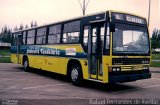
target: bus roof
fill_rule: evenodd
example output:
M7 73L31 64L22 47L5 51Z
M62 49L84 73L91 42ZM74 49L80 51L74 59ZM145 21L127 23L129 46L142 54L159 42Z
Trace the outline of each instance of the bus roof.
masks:
M113 12L118 13L132 15L138 17L142 17L140 18L147 19L145 17L132 13L125 12L123 11L114 10L110 10L108 11L104 11L96 13L94 13L83 16L76 17L68 19L62 20L55 22L51 23L38 26L32 28L28 28L23 30L19 30L12 33L15 33L25 31L38 28L44 27L50 25L59 24L57 23L67 22L68 21L81 19L87 17L96 15L100 14L104 14L108 12L111 13Z

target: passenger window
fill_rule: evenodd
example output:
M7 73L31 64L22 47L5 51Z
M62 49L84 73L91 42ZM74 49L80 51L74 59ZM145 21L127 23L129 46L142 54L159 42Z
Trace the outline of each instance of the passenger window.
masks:
M76 21L72 22L64 24L63 39L62 38L63 43L75 43L79 42L80 30L80 21Z
M59 43L60 43L60 37L61 29L61 25L56 25L49 27L49 31L48 40L48 44Z
M27 44L34 44L35 34L35 30L30 30L29 32L28 30L27 39Z
M37 33L36 44L45 44L46 42L46 29L48 28L45 27L43 28L41 28L37 30Z
M24 44L25 46L26 42L26 31L24 31L23 34L23 39L22 44Z

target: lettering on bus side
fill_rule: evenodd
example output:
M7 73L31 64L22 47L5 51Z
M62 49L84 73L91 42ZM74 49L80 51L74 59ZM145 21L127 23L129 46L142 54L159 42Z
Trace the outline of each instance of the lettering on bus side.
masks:
M69 55L76 56L76 48L66 48L66 55Z
M52 48L54 49L42 49L44 48L40 49L40 53L46 55L60 55L60 51L57 49Z
M31 49L27 49L27 54L39 54L41 52L39 50Z
M60 55L60 51L58 49L52 48L41 48L39 49L27 49L27 54L32 54L45 55Z

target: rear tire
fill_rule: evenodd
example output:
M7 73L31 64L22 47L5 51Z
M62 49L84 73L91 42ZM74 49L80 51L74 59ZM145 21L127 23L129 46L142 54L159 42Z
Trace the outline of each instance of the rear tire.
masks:
M70 68L69 77L73 85L80 86L82 84L83 78L82 74L82 70L80 66L81 65L76 64L73 64Z
M29 70L29 63L27 58L24 58L23 64L23 68L25 72L28 72Z

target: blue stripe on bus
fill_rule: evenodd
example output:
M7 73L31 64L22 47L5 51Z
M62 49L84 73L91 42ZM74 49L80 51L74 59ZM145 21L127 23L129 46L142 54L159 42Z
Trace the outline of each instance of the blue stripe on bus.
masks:
M53 56L67 57L80 58L87 58L87 54L83 52L76 52L76 55L66 55L66 51L64 50L58 49L56 50L59 50L59 55L47 54L28 54L29 55L38 55ZM55 49L53 48L42 47L36 46L29 46L25 45L27 46L21 46L20 49L20 54L27 54L27 50L28 49L36 50L45 49ZM11 53L17 53L17 46L12 46L11 49Z

